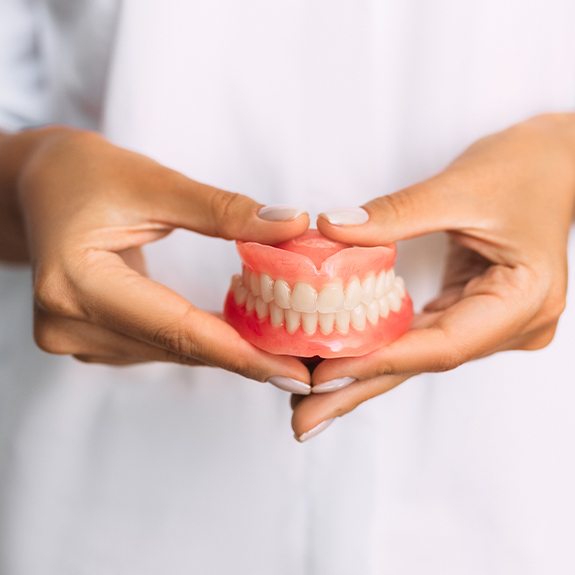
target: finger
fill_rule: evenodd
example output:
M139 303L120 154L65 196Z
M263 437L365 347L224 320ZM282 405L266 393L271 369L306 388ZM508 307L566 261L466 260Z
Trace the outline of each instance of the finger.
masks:
M51 315L41 309L35 308L35 328L34 333L35 339L40 348L47 352L62 355L71 355L84 362L94 362L118 365L153 361L170 362L188 365L204 365L191 357L176 355L168 350L150 345L146 343L115 332L103 327L77 320Z
M391 344L360 358L346 358L327 360L318 366L313 375L313 385L343 377L351 377L363 380L391 373L414 373L450 370L465 362L491 353L524 330L541 305L533 293L535 286L529 286L532 274L505 268L491 269L485 276L469 284L462 299L443 312L432 314L433 324L424 327L418 326Z
M363 381L359 381L337 391L328 394L304 396L293 406L292 427L296 438L301 441L313 436L310 432L328 421L346 414L353 410L362 403L372 398L387 392L408 379L411 375L388 375Z
M158 198L158 191L166 188L165 178L161 178L155 185L150 187L147 197L150 220L195 231L205 235L217 237L270 244L278 243L303 234L309 225L309 216L304 210L288 206L263 206L245 195L230 192L191 180L173 171L172 186Z
M127 266L118 255L110 252L91 250L83 259L81 269L77 269L73 283L78 291L76 300L90 303L88 308L85 304L81 309L84 319L111 330L166 350L178 356L186 357L236 372L253 379L265 381L274 376L288 377L309 384L310 376L306 367L296 358L269 354L254 347L246 341L229 325L215 316L197 308L167 287L142 276Z
M441 174L424 182L402 190L390 195L378 197L359 208L347 210L337 210L320 214L317 223L318 227L323 234L335 240L357 245L375 246L434 232L449 230L459 230L471 225L474 212L467 195L461 194L453 175ZM363 218L360 210L364 211Z

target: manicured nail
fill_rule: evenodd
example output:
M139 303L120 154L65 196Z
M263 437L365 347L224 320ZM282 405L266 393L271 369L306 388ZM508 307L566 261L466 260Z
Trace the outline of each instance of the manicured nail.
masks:
M335 391L344 388L352 383L357 380L352 377L343 377L341 378L333 379L314 386L312 388L312 393L326 393Z
M262 207L258 212L258 216L262 219L269 221L290 221L295 219L304 213L305 211L295 207L287 205L271 205Z
M308 431L302 434L298 437L294 435L295 438L301 443L302 443L314 437L331 425L335 418L331 418L323 421Z
M343 226L348 225L360 225L366 223L369 219L369 214L363 208L357 207L347 208L337 209L320 214L320 216L326 218L330 224Z
M273 376L266 381L278 388L291 393L302 395L309 395L311 391L311 386L308 384L288 377L282 376Z

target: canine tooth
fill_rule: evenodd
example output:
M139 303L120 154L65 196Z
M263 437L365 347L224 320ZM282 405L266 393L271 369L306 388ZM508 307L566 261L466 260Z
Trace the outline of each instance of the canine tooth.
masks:
M300 312L297 312L291 309L285 309L285 317L286 329L289 334L295 333L298 329L300 324L301 314Z
M256 297L250 292L248 292L246 303L246 309L247 313L251 313L254 309L255 307Z
M319 313L319 326L321 333L325 335L329 335L333 330L336 317L336 313Z
M405 287L405 283L402 277L396 276L394 284L394 292L395 290L402 299L405 296L406 292Z
M312 313L316 311L317 297L317 291L311 286L303 282L299 282L295 284L291 297L291 308L296 311L307 313Z
M402 299L396 291L392 289L387 295L387 299L389 306L390 310L394 312L398 312L401 308L402 304Z
M264 273L260 277L260 290L261 296L264 302L268 303L273 300L273 290L274 284L273 280L269 275Z
M315 312L311 313L302 313L301 324L302 322L302 327L304 332L309 335L313 335L316 331L318 322L318 314Z
M342 310L337 312L335 318L336 328L338 332L344 335L349 332L350 318L350 312L346 310Z
M367 320L373 325L377 325L379 318L379 304L377 300L372 300L367 306L367 312L366 310Z
M290 295L291 291L288 283L284 280L277 280L274 284L274 298L275 302L280 308L285 309L290 309Z
M282 325L284 321L284 311L278 305L273 302L272 301L269 305L270 320L273 327L278 327Z
M318 294L317 308L320 313L332 313L342 308L344 303L344 293L341 284L333 283L324 286Z
M362 304L358 304L351 312L351 324L355 330L362 331L366 328L366 307Z
M268 313L268 303L264 302L262 298L261 297L257 297L256 299L255 308L257 316L259 319L263 319L267 317Z
M245 304L248 297L248 291L241 282L233 291L234 299L237 305L241 306L241 305Z
M379 312L381 317L386 318L388 317L390 310L388 301L387 296L385 296L380 299L379 300Z
M370 272L364 279L362 283L362 299L363 303L368 304L372 301L374 297L375 287L375 275Z
M242 276L242 282L245 288L249 290L250 288L250 277L251 273L247 267L243 265Z
M254 296L259 296L261 292L260 291L260 281L259 277L256 273L252 272L250 275L250 289Z
M374 297L379 300L383 296L385 292L386 278L386 272L382 270L377 276L375 287Z
M351 310L355 308L361 301L362 297L362 289L361 284L358 278L354 276L349 282L345 291L345 295L344 306L346 310Z
M395 274L394 269L391 269L387 271L386 276L384 292L386 293L390 291L393 287L394 282L395 278Z

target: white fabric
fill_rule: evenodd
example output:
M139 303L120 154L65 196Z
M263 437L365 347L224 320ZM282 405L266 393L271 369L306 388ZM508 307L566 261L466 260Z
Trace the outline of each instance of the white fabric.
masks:
M32 343L29 271L3 267L0 271L0 573L8 575L180 575L192 573L270 575L460 575L530 575L574 573L575 467L572 444L575 433L572 344L575 333L575 309L567 308L554 343L541 353L504 353L444 374L420 376L340 420L308 444L299 445L290 436L287 394L216 370L153 365L123 369L89 366L39 352ZM328 207L354 205L431 175L477 138L538 112L571 109L575 100L575 4L570 0L311 0L127 0L120 5L112 0L0 0L0 120L7 128L47 120L99 128L117 143L143 152L199 180L252 195L264 203L294 203L315 212ZM147 250L153 275L204 307L218 310L238 261L232 244L179 232ZM398 264L419 306L434 293L441 274L443 242L440 237L403 243Z

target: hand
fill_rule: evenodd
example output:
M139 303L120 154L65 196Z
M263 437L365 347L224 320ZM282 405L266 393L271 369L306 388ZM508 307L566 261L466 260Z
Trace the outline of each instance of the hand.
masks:
M540 116L477 142L439 175L392 195L378 198L348 214L357 222L369 218L367 222L345 225L330 223L330 213L320 216L317 227L328 237L353 244L371 246L441 231L448 232L450 247L442 291L415 319L413 329L395 342L367 356L323 361L313 372L313 385L345 377L357 380L346 388L327 394L314 394L293 403L294 409L292 424L297 438L313 429L303 440L326 427L331 419L349 412L366 400L390 390L414 374L450 370L466 362L503 350L535 350L550 344L565 304L567 273L566 254L568 234L572 220L575 194L575 114Z
M147 278L141 248L146 243L158 240L180 227L202 234L221 238L276 242L301 234L308 226L308 215L291 212L274 213L289 221L269 221L258 216L259 205L247 197L200 184L145 157L114 146L96 134L65 129L40 130L24 155L22 145L13 144L23 164L18 175L19 204L26 231L28 249L34 271L35 319L35 338L41 348L51 353L72 355L84 361L118 365L148 361L168 361L192 365L204 364L221 367L261 381L278 375L309 383L309 371L295 358L272 356L253 347L245 341L227 324L216 316L199 309L166 287ZM30 141L33 135L22 133L21 138Z

